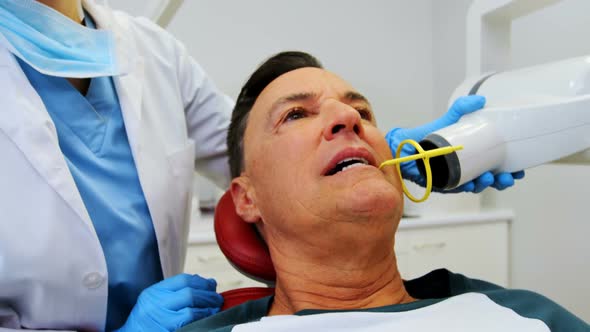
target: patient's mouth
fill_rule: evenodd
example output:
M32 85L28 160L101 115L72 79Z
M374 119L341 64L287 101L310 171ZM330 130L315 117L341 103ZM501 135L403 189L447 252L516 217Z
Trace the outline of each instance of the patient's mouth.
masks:
M347 158L337 163L335 167L329 170L326 174L326 176L330 176L340 172L343 172L352 168L364 165L369 165L369 161L363 158Z
M331 160L326 165L321 174L324 176L330 176L356 168L368 166L377 167L375 158L371 152L363 147L349 147L341 150L332 156Z

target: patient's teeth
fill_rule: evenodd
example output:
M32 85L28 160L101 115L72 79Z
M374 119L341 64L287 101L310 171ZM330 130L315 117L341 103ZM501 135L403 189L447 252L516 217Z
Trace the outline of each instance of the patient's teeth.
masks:
M353 164L345 167L340 171L345 171L351 168L361 166L365 164L359 163L355 163L357 164Z
M337 165L326 175L333 175L346 170L353 167L365 165L369 165L369 161L364 158L360 157L350 157L352 158L348 158L344 159L337 163Z

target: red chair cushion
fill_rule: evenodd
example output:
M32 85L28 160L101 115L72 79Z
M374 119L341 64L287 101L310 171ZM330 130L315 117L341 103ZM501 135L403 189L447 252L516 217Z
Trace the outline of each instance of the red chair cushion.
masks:
M267 247L260 237L257 233L254 225L245 222L235 213L235 206L230 192L226 191L216 206L214 220L214 227L217 241L221 250L231 263L243 273L249 276L267 283L272 283L276 280L276 275L272 261Z
M221 309L222 311L243 303L249 300L255 300L264 297L269 296L274 294L274 288L254 287L248 288L243 288L226 291L220 294L224 297L224 303Z

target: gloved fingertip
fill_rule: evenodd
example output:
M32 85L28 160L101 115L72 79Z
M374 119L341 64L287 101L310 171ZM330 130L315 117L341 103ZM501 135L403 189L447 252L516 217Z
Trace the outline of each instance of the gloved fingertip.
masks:
M192 277L190 284L191 288L199 290L215 291L216 290L217 284L215 280L211 278L204 278L198 275L199 274L195 274L190 276Z
M520 179L524 178L525 174L525 171L523 170L520 171L512 173L513 178L516 179Z
M217 287L217 283L215 279L211 278L207 278L209 279L206 279L211 286L212 287L215 289Z
M396 132L400 129L402 128L392 128L391 130L386 133L385 138L391 146L391 142Z
M502 189L501 190L505 189L514 185L514 180L513 176L509 173L501 173L496 175L496 181Z
M477 186L486 188L490 186L495 182L495 178L493 174L490 172L486 172L481 175L475 180Z
M465 192L474 192L475 188L475 183L472 181L469 182L464 184L460 187Z
M217 293L213 293L210 297L213 302L213 306L221 307L222 306L224 302L224 298L219 294Z
M501 191L513 185L512 184L508 181L497 176L496 177L496 181L490 186L493 188L499 191Z
M474 180L475 186L474 193L480 193L488 187L492 185L494 182L494 177L491 173L487 172L486 172L476 179Z
M455 122L463 115L471 113L480 109L484 106L486 101L484 96L476 95L469 95L467 96L463 96L458 98L453 104L449 110L456 118L454 122Z
M199 320L206 317L210 316L210 313L208 309L196 308L195 307L192 311L193 318L192 316L193 321Z
M469 97L474 106L479 106L479 108L483 107L485 105L486 101L486 100L485 96L479 95L471 95L467 97Z

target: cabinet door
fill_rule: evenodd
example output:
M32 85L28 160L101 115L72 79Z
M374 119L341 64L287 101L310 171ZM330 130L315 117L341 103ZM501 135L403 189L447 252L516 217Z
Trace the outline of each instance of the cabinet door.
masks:
M509 286L509 263L508 259L509 241L509 222L493 222L491 223L468 224L406 229L401 229L397 232L395 249L398 259L398 266L403 277L407 279L418 277L438 268L446 268L453 272L463 274L471 278L483 279L505 287Z

